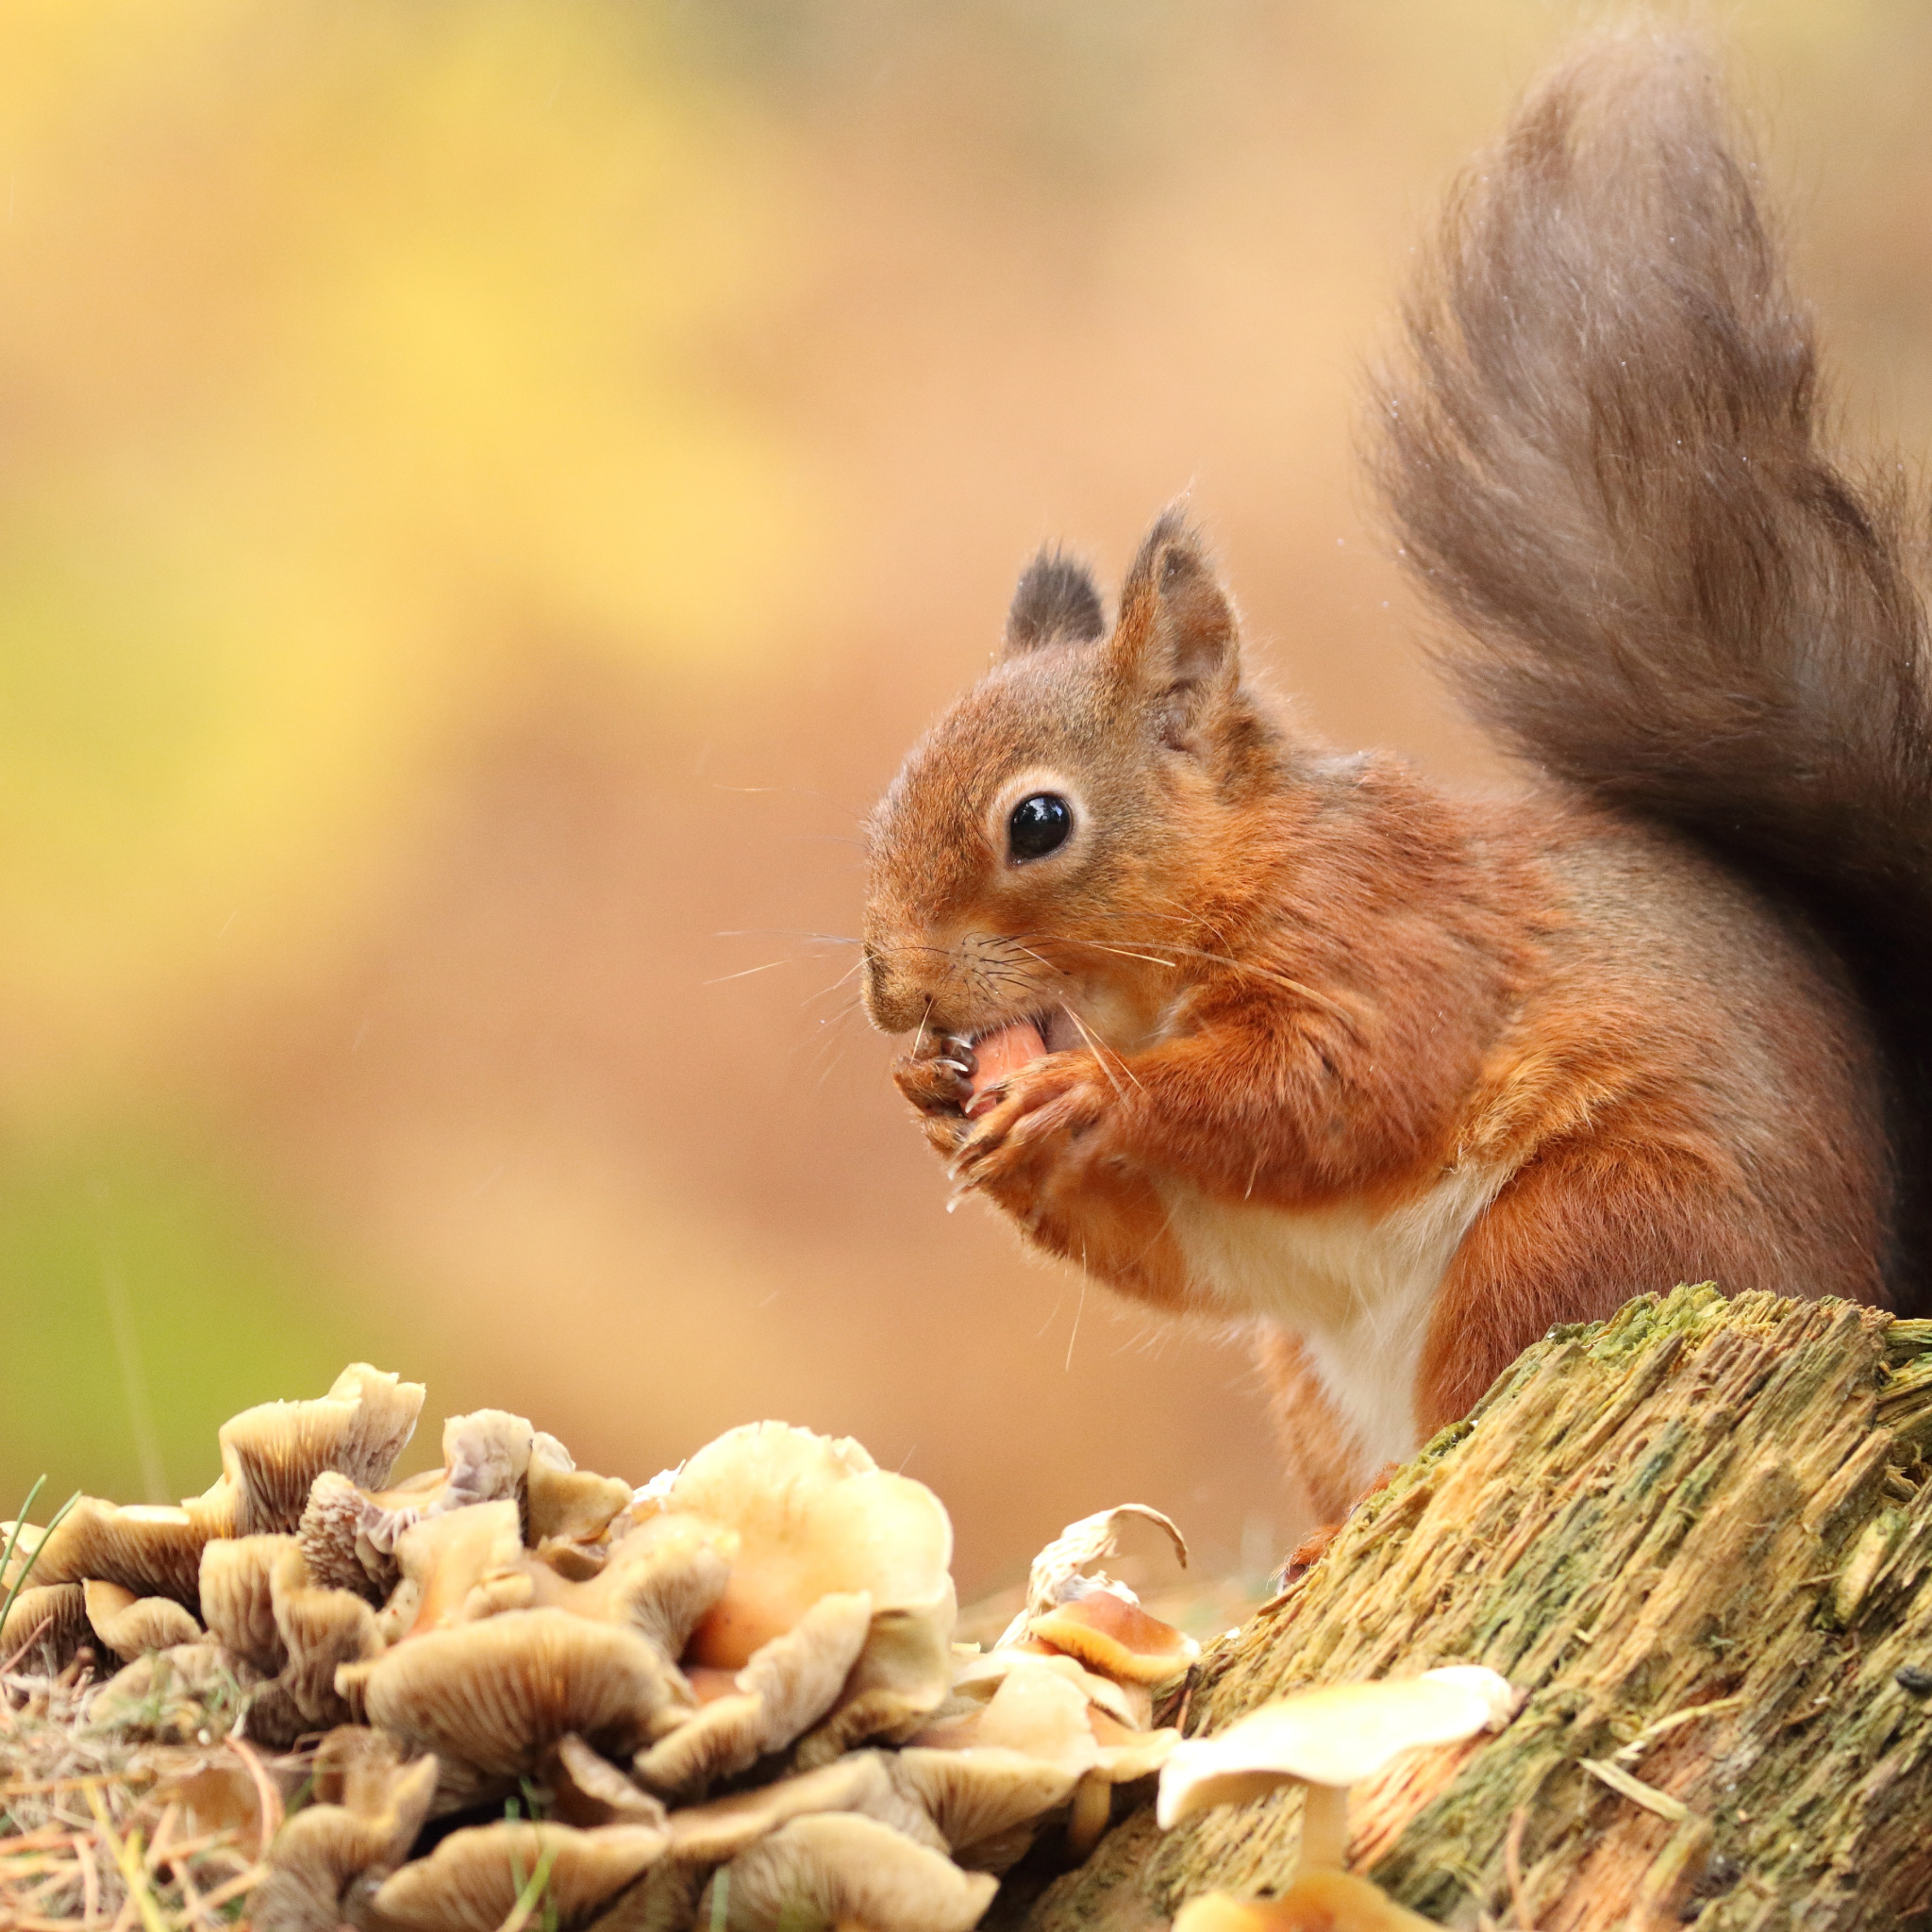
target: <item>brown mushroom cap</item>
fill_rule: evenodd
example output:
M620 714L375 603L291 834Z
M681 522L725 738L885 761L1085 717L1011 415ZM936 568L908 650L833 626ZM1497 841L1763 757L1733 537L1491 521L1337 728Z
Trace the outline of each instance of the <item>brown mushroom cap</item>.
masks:
M732 1571L727 1553L737 1545L734 1534L719 1525L691 1515L658 1513L626 1531L614 1544L593 1578L574 1581L546 1560L533 1571L537 1603L628 1625L652 1641L668 1657L681 1657L693 1629L722 1595Z
M138 1596L167 1596L187 1607L198 1603L199 1556L209 1537L184 1509L162 1506L120 1506L85 1496L77 1501L52 1531L43 1535L25 1525L13 1568L17 1574L25 1553L36 1552L29 1577L35 1586L82 1582L92 1577L119 1584Z
M271 1600L275 1624L289 1657L279 1680L310 1724L339 1724L358 1715L352 1702L338 1692L336 1682L339 1668L378 1656L383 1646L375 1613L365 1599L351 1591L320 1587L310 1579L299 1543L291 1537L274 1559L271 1570Z
M512 1497L429 1515L402 1531L394 1540L394 1556L401 1574L401 1586L391 1603L398 1617L408 1618L399 1635L414 1637L504 1610L531 1607L535 1588L525 1561L517 1503Z
M851 1754L828 1765L701 1805L681 1807L670 1813L671 1857L693 1864L709 1865L728 1860L796 1817L830 1812L861 1813L934 1850L946 1850L945 1840L922 1803L901 1787L894 1768L897 1755L870 1751Z
M950 1852L971 1869L1003 1869L980 1863L974 1856L976 1849L996 1840L1012 1840L1002 1848L1014 1860L1026 1850L1026 1838L1013 1838L1016 1828L1033 1824L1071 1797L1076 1775L1058 1763L1003 1746L979 1746L951 1750L909 1746L891 1754L885 1760L894 1784L929 1817Z
M437 1760L425 1757L407 1766L391 1765L379 1774L371 1766L341 1790L341 1802L318 1802L293 1813L277 1834L268 1856L268 1873L249 1899L249 1918L263 1932L337 1932L345 1922L362 1920L361 1900L375 1880L403 1861L426 1818L437 1782Z
M787 1747L833 1706L866 1643L872 1627L872 1602L863 1591L822 1596L789 1630L763 1645L736 1675L733 1691L705 1704L686 1722L639 1756L634 1769L646 1785L667 1793L691 1790L749 1768L761 1757Z
M1061 1602L1028 1621L1026 1630L1033 1639L1081 1661L1089 1670L1123 1682L1157 1688L1180 1676L1199 1655L1199 1645L1190 1637L1146 1612L1136 1601L1110 1589L1095 1589Z
M991 1875L965 1874L949 1858L868 1817L846 1812L800 1817L748 1848L714 1877L699 1910L698 1924L741 1932L825 1932L830 1928L858 1925L867 1932L969 1932L986 1911L998 1887Z
M550 1814L557 1822L586 1827L615 1824L632 1824L664 1827L667 1815L663 1804L573 1733L561 1738L541 1772L541 1782L551 1793Z
M245 1410L224 1424L218 1433L223 1467L222 1484L193 1504L202 1510L218 1507L217 1492L225 1483L234 1497L232 1534L293 1533L298 1527L314 1477L328 1469L363 1487L379 1487L412 1433L425 1393L423 1385L408 1383L364 1364L354 1364L340 1375L326 1395L316 1400L269 1403Z
M550 1538L583 1542L599 1539L632 1501L632 1488L625 1482L579 1470L556 1438L539 1432L535 1437L526 1477L526 1519L529 1543L535 1548Z
M398 1643L372 1662L339 1673L339 1684L363 1697L370 1722L491 1777L531 1771L559 1739L572 1732L611 1754L634 1751L688 1695L675 1671L646 1640L628 1629L581 1619L552 1607L512 1611Z
M548 1864L542 1900L560 1924L575 1925L634 1882L662 1853L668 1840L662 1829L625 1824L584 1830L558 1824L501 1823L453 1831L428 1857L408 1863L383 1882L373 1900L373 1917L386 1932L497 1932L541 1865Z
M87 1619L104 1645L121 1658L129 1662L148 1653L198 1642L205 1634L196 1620L174 1599L166 1597L139 1597L122 1585L91 1578L82 1584Z
M77 1582L46 1586L28 1585L20 1590L0 1627L0 1664L20 1656L44 1658L54 1672L63 1667L92 1634L86 1614L83 1586Z
M263 1534L244 1538L210 1541L201 1554L198 1594L202 1618L208 1631L225 1647L268 1676L277 1674L288 1662L288 1650L275 1621L271 1580L275 1563L295 1541L284 1535Z

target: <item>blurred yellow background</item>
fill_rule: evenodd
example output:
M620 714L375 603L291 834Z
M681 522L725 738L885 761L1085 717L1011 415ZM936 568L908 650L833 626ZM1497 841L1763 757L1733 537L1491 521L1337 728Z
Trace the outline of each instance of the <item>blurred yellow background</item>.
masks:
M487 1403L528 1412L593 1467L641 1480L728 1424L766 1414L855 1435L952 1506L966 1590L1002 1583L1063 1520L1129 1496L1170 1509L1218 1572L1272 1563L1299 1524L1237 1339L1168 1327L1029 1262L983 1210L945 1217L943 1177L907 1122L853 999L860 817L922 724L984 665L1016 569L1042 538L1066 538L1116 572L1158 507L1188 486L1222 548L1265 673L1338 741L1395 744L1452 777L1498 776L1432 687L1356 468L1363 366L1386 333L1411 246L1453 170L1586 11L1549 0L1259 5L1257 0L966 0L942 8L847 0L15 0L0 30L0 1507L29 1484L165 1500L207 1485L219 1420L254 1400L318 1392L351 1357L428 1380L432 1416ZM1903 0L1736 7L1721 25L1770 153L1856 434L1880 423L1918 445L1932 425L1932 17Z

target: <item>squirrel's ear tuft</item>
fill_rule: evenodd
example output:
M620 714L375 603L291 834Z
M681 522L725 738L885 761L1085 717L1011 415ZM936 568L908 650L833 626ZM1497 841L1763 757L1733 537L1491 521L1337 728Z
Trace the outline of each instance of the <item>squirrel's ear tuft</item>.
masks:
M1088 642L1104 636L1106 627L1099 591L1088 570L1053 548L1043 548L1021 576L1007 623L1000 654L1004 659L1056 641Z
M1119 622L1109 650L1124 673L1164 709L1164 726L1175 737L1187 737L1214 700L1231 691L1239 678L1237 619L1231 601L1222 588L1201 540L1179 505L1166 510L1146 537L1123 586Z

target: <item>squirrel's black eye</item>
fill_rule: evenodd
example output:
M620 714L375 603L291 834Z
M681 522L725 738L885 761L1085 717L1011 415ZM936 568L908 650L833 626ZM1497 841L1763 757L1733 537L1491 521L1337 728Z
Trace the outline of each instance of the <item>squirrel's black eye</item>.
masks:
M1062 844L1073 828L1073 811L1067 800L1058 794L1044 792L1025 796L1013 809L1008 820L1009 855L1018 861L1041 858Z

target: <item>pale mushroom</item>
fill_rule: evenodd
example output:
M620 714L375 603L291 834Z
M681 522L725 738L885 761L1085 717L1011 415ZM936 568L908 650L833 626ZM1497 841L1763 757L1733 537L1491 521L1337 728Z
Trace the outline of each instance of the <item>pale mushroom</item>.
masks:
M127 1663L148 1653L198 1642L204 1635L201 1624L172 1597L140 1597L122 1585L91 1578L82 1584L87 1620L105 1646Z
M202 1551L198 1593L202 1618L209 1633L229 1651L267 1675L276 1675L288 1663L288 1650L275 1621L272 1582L275 1564L296 1541L280 1534L262 1534L243 1538L210 1541Z
M1274 1899L1241 1900L1224 1893L1208 1893L1185 1903L1173 1922L1172 1932L1441 1932L1436 1924L1397 1905L1371 1882L1336 1870L1319 1869L1304 1873L1285 1894Z
M1151 1698L1144 1687L1122 1683L1086 1670L1077 1659L1058 1653L1016 1646L1004 1646L962 1659L956 1667L952 1690L946 1703L932 1714L928 1724L941 1724L949 1714L961 1716L983 1705L1014 1670L1057 1674L1079 1689L1089 1703L1129 1728L1144 1728L1151 1715Z
M964 1874L951 1859L872 1819L848 1812L800 1817L755 1844L716 1874L699 1907L697 1924L729 1932L833 1932L833 1928L861 1928L861 1932L970 1932L989 1907L998 1884L991 1875Z
M312 1577L325 1587L350 1589L378 1604L388 1597L398 1579L399 1571L392 1554L376 1548L362 1530L365 1514L390 1506L337 1472L324 1471L314 1480L296 1533ZM421 1493L420 1490L387 1491L389 1500L402 1493ZM441 1471L428 1473L440 1482Z
M736 1536L727 1585L693 1631L685 1655L690 1663L735 1672L827 1594L865 1591L873 1598L872 1627L840 1701L799 1748L801 1765L825 1762L871 1736L901 1737L943 1698L950 1681L950 1638L957 1606L950 1574L951 1526L942 1506L924 1484L880 1470L858 1443L766 1422L731 1430L694 1455L668 1486L667 1507L718 1524Z
M729 1692L705 1703L688 1721L639 1756L633 1768L643 1783L666 1794L691 1791L750 1768L761 1757L784 1749L824 1714L840 1695L872 1629L872 1598L862 1591L824 1595L788 1630L764 1644L735 1675Z
M384 1881L373 1896L371 1917L383 1932L493 1932L508 1920L526 1889L542 1874L541 1910L531 1914L531 1924L576 1927L633 1884L662 1855L668 1840L663 1830L647 1825L617 1824L584 1830L559 1824L508 1822L457 1830L441 1840L429 1857L404 1865Z
M670 1857L691 1865L713 1865L728 1860L795 1818L832 1812L862 1813L935 1850L945 1851L947 1844L926 1806L899 1781L898 1755L869 1751L848 1754L830 1764L702 1805L681 1807L669 1814Z
M332 1800L308 1805L291 1817L278 1832L267 1858L268 1873L249 1898L249 1921L258 1932L337 1932L346 1923L365 1921L368 1897L380 1878L403 1861L426 1818L437 1787L438 1762L430 1757L401 1766L368 1756L345 1777L318 1766L318 1792L334 1792Z
M1319 1687L1264 1705L1215 1737L1184 1740L1173 1750L1161 1774L1157 1818L1162 1829L1208 1806L1248 1802L1288 1783L1306 1787L1301 1857L1302 1869L1343 1866L1347 1849L1347 1787L1378 1772L1395 1756L1420 1746L1458 1741L1505 1724L1521 1700L1505 1679L1483 1667L1456 1665L1413 1677Z
M365 1702L368 1721L488 1776L513 1776L532 1770L560 1739L573 1732L609 1755L627 1755L673 1722L690 1694L658 1650L634 1631L571 1616L560 1609L538 1608L509 1612L431 1633L395 1645L372 1661L339 1671L338 1689Z

